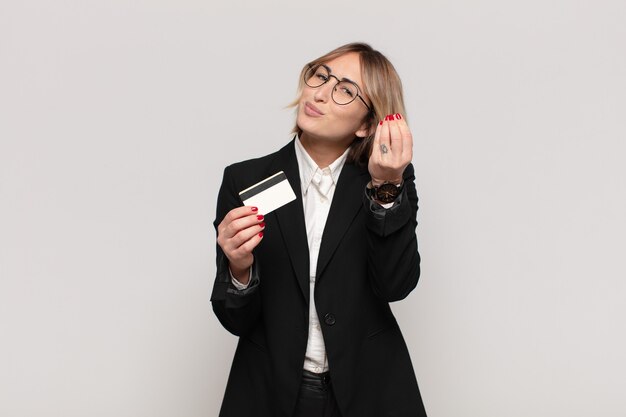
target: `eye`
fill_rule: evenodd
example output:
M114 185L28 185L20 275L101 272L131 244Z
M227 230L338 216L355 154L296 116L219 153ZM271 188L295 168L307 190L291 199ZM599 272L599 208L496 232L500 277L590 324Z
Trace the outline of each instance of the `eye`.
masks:
M354 87L354 86L349 83L345 82L340 82L336 87L336 91L337 91L343 96L347 97L351 99L355 97L357 93L355 88Z
M325 74L321 72L317 72L315 75L317 78L325 82L328 80L328 76Z
M351 97L354 97L354 93L350 88L343 86L341 88L342 93L343 93Z
M324 82L328 81L329 77L328 73L327 72L324 67L320 66L315 69L314 77Z

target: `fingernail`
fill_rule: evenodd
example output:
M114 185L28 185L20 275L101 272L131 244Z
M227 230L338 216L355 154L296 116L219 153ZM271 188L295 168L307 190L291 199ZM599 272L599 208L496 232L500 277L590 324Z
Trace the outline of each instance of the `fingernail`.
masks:
M379 125L383 125L383 120L381 120L379 124Z
M263 232L261 232L257 235L261 238L263 237Z
M395 115L397 117L395 118L399 120L402 119L402 116L398 113Z
M265 222L263 222L258 225L263 228L265 227Z
M394 115L390 114L391 115L387 115L385 119L386 120L390 121L394 120Z
M258 211L258 208L256 207L251 207L251 210L254 212Z
M264 218L264 216L262 215L257 215L257 219L259 220L263 220Z

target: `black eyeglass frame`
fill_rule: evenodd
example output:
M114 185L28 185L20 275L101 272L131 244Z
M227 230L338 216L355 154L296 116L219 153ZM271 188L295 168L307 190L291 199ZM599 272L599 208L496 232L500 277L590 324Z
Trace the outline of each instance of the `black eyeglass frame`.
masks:
M354 82L350 80L346 79L340 80L337 76L333 75L330 68L324 64L308 64L308 69L304 72L303 76L303 80L306 85L312 88L318 88L329 82L331 77L338 81L333 88L331 95L331 97L336 104L341 105L347 105L351 103L358 97L367 108L371 114L374 114L374 110L368 105L360 94L361 90L359 86ZM351 84L355 86L357 91L356 96L352 100L347 103L339 103L335 100L334 95L335 87L342 82L346 82ZM310 85L307 81L307 76L312 68L320 67L320 66L325 68L328 73L328 79L320 84L316 86Z

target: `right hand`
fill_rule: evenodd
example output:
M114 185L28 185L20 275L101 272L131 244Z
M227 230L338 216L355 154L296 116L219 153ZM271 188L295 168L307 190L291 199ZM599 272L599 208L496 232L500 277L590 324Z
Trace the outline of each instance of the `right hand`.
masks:
M220 247L229 261L229 265L231 272L236 279L243 284L247 284L249 279L248 272L253 263L254 258L252 252L262 239L265 226L263 215L259 214L255 207L247 206L242 206L230 210L219 225L217 229L218 233L217 242Z

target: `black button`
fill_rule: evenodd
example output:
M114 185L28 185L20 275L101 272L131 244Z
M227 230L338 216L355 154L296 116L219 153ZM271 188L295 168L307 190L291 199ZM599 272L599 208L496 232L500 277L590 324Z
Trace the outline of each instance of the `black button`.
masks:
M327 313L324 318L325 323L330 326L334 325L336 322L335 316L333 314Z

